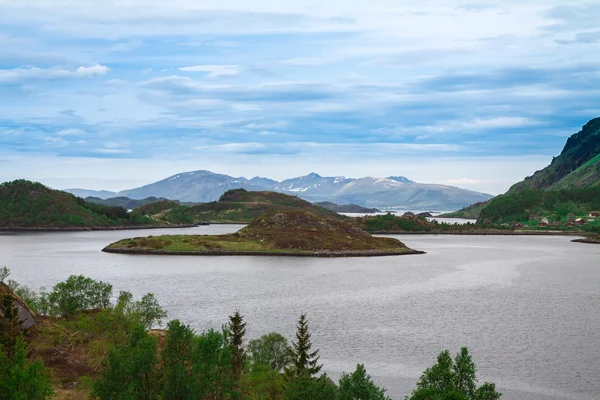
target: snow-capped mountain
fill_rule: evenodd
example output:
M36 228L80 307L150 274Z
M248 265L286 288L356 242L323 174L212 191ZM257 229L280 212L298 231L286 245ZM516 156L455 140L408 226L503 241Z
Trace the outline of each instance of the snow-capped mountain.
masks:
M249 179L242 177L233 177L208 171L194 171L177 174L152 184L118 193L119 196L126 196L133 199L142 199L150 196L161 197L182 201L199 202L215 201L228 189L243 188L250 190L269 190L294 195L312 202L329 201L339 204L354 204L370 207L410 207L416 209L440 209L447 210L458 209L477 202L487 200L493 196L450 186L416 183L403 176L393 176L386 178L374 177L356 178L336 177L323 177L316 173L311 173L305 176L285 180L280 182L264 177L256 177Z

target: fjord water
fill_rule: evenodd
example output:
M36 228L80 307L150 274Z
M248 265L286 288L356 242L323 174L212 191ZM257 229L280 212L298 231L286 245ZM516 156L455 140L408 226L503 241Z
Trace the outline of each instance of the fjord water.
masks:
M160 230L52 233L0 233L0 264L11 267L13 279L33 287L49 287L73 274L81 274L113 283L116 292L127 289L138 295L153 291L172 318L178 318L199 330L220 326L237 307L247 319L250 338L275 330L292 339L297 318L302 311L308 312L315 345L320 348L322 361L331 375L353 370L357 362L364 363L377 382L386 387L393 399L402 399L413 388L420 373L435 362L436 355L445 348L456 354L461 346L468 346L478 367L480 380L496 381L506 400L600 399L600 246L572 243L564 237L464 236L410 235L397 237L412 248L428 251L425 255L371 258L326 259L271 257L217 257L127 256L99 252L105 245L125 237L183 233L211 234L233 232L241 226L214 225L183 230Z

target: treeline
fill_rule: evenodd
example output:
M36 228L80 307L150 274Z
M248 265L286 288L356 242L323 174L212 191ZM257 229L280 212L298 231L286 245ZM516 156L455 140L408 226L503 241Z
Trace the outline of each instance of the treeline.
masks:
M433 221L429 221L424 217L413 217L397 216L390 213L382 215L363 217L363 229L369 232L382 232L386 231L391 232L396 231L401 232L468 232L483 228L488 229L498 229L509 230L512 228L489 224L473 224L469 222L462 224L451 224L443 222Z
M600 209L600 186L577 189L569 189L553 191L545 191L537 189L530 189L499 196L493 199L481 212L478 222L488 222L498 223L518 221L527 221L529 214L535 213L546 212L554 214L560 218L566 217L568 213L586 213L590 211Z
M51 335L45 339L73 350L85 348L97 373L79 378L79 394L97 400L228 400L239 399L262 400L390 400L384 389L377 386L360 363L352 373L343 373L337 383L321 371L323 366L319 361L319 350L313 346L308 318L301 313L296 326L295 340L290 344L285 337L277 333L270 333L256 339L247 340L245 319L237 310L222 328L199 332L178 320L168 322L164 331L148 330L166 318L166 313L150 293L136 301L129 292L120 292L116 304L110 304L112 285L81 276L73 276L54 286L50 292L39 294L13 281L8 282L34 310L56 316L53 327L37 335ZM0 335L0 400L16 399L43 400L51 398L53 393L51 374L43 365L40 359L28 359L25 335L17 329L19 323L12 296L6 296L2 300ZM438 356L437 363L426 370L408 400L496 400L501 396L489 382L477 387L476 368L467 350L463 348L454 360L446 350ZM0 269L0 280L4 280L10 271Z

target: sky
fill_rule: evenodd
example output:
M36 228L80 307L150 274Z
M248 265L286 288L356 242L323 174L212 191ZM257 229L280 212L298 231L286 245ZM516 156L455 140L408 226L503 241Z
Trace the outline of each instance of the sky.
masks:
M315 172L325 176L356 177L402 175L419 182L448 184L492 194L503 193L509 186L548 164L562 149L568 136L578 131L585 122L600 115L600 9L599 1L539 0L343 0L111 0L0 0L0 182L20 178L40 181L55 188L78 187L119 191L149 183L180 172L203 169L235 176L265 176L279 180Z

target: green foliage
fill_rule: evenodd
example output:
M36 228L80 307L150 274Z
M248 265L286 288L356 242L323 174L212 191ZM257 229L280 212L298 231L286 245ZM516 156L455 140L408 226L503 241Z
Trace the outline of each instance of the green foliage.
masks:
M586 213L592 210L600 209L600 187L589 187L589 188L549 191L534 189L525 190L496 197L482 210L478 222L498 222L527 221L529 214L535 213L539 214L545 212L556 214L560 218L566 217L569 212L576 212Z
M39 183L22 180L18 180L0 184L0 227L26 227L59 228L89 227L93 226L104 227L123 225L144 225L153 223L150 219L131 214L121 207L112 207L91 203L65 192L51 189Z
M235 380L234 371L232 367L232 351L228 344L227 332L218 332L212 329L202 333L196 339L192 363L192 369L196 378L196 388L197 392L202 394L199 398L206 400L224 400L239 396L235 388Z
M39 295L32 289L26 286L20 284L14 280L10 279L7 284L11 290L23 300L30 309L36 313L40 313L41 304L40 303L41 299Z
M285 380L283 376L280 372L273 369L268 365L257 362L252 364L246 376L245 386L246 388L247 398L251 400L280 400L283 396L285 384Z
M149 336L144 327L138 326L133 329L128 344L109 350L102 373L93 386L93 392L96 397L101 400L144 400L159 399L157 364L158 360L156 338Z
M338 389L332 380L325 374L318 378L314 378L309 375L307 371L303 371L287 384L284 396L284 400L334 400L338 398Z
M382 232L386 231L391 232L395 231L412 232L470 232L482 229L510 230L511 229L497 225L492 226L484 224L472 224L469 222L465 224L452 224L435 221L429 221L424 218L416 217L410 217L398 216L388 213L384 215L370 216L364 218L363 229L369 232Z
M243 320L243 318L237 309L234 314L229 317L229 321L227 325L227 335L231 352L232 367L235 379L239 381L243 371L246 359L246 352L244 346L244 339L246 331L246 324Z
M190 366L192 362L195 335L191 328L177 320L173 320L168 323L166 333L167 343L165 348L162 353L164 383L163 398L175 400L185 400L193 398L195 386L194 378L191 372Z
M407 400L498 400L502 395L496 392L494 383L484 383L481 387L477 388L476 368L468 352L467 348L462 348L453 361L448 351L444 351L437 357L437 364L427 369L421 377L417 384L417 388L410 397L406 397Z
M0 400L44 400L50 398L54 393L51 384L51 378L49 372L44 366L42 362L38 359L32 361L27 359L27 344L23 336L19 334L14 343L14 347L8 351L0 344Z
M338 400L392 400L387 396L385 394L385 389L378 387L367 373L364 365L358 364L355 371L351 374L342 374L338 384L339 389Z
M65 317L69 317L81 311L92 309L101 309L109 307L112 294L112 285L101 281L96 281L81 275L72 275L66 281L61 282L54 286L53 290L48 296L49 307L51 315L59 315Z
M293 361L294 355L293 350L289 345L287 339L280 334L274 332L261 336L260 338L251 340L248 345L248 350L253 365L267 365L274 371L279 372L290 366Z
M8 359L12 359L14 349L16 349L17 340L21 332L21 322L18 316L17 308L16 308L13 297L9 295L5 295L0 298L0 313L3 317L0 317L0 346L6 350Z
M4 281L11 273L9 268L5 266L1 268L0 269L0 283L4 283Z
M308 321L305 313L302 313L297 324L296 341L292 342L293 350L293 356L294 360L292 366L285 371L288 376L297 376L306 374L309 378L315 375L322 369L322 364L318 364L320 356L318 354L319 350L311 351L312 345L311 338L311 334L309 330Z
M134 301L131 292L121 291L114 309L117 315L121 315L130 324L139 325L147 329L149 329L156 325L161 324L163 319L167 317L167 312L160 306L153 293L148 293L142 297L140 301Z

